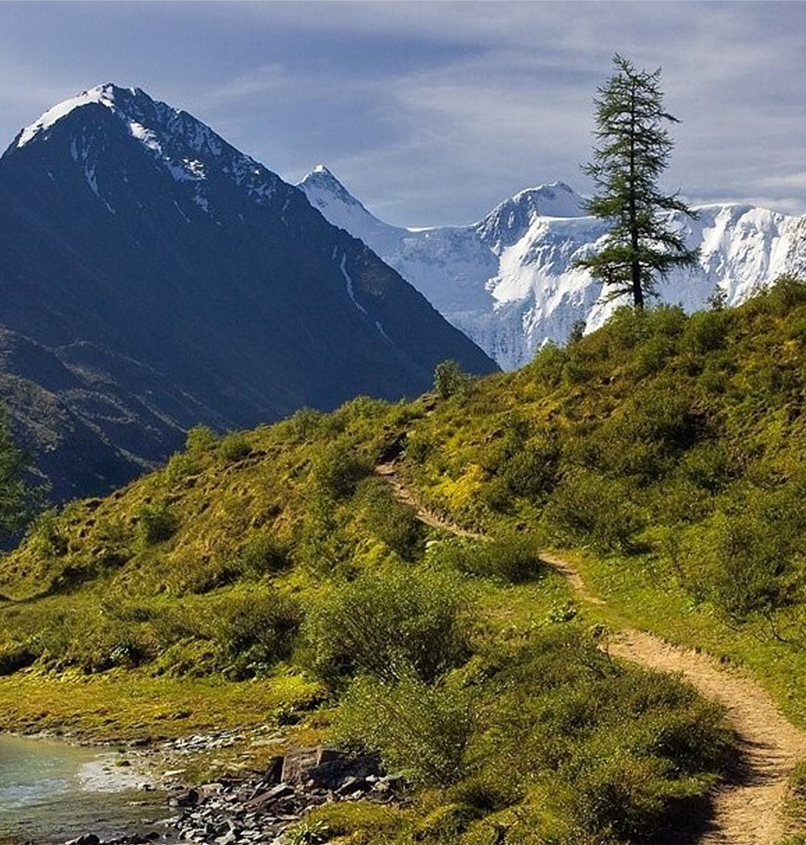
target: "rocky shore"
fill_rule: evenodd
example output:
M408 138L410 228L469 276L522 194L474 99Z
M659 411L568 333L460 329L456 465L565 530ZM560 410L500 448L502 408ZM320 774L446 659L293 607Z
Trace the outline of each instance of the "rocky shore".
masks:
M351 755L332 747L295 748L284 755L273 757L263 774L251 777L224 779L194 788L177 790L167 801L175 813L147 833L102 840L92 832L72 840L65 845L148 845L155 842L188 842L203 845L285 845L284 832L299 823L309 811L323 804L344 801L368 800L379 803L402 803L404 784L402 776L384 774L377 757L370 755Z

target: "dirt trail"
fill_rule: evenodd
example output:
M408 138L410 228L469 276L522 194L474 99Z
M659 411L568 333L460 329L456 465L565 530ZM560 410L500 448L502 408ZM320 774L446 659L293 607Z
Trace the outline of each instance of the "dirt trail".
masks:
M657 671L679 674L710 699L720 702L726 709L728 720L738 737L742 756L742 772L733 783L725 784L714 792L706 820L689 819L683 826L697 833L681 833L681 839L667 840L673 845L775 845L785 834L783 809L789 777L797 761L806 759L806 734L789 723L763 688L749 677L703 653L679 647L637 629L625 629L609 639L609 653ZM394 463L379 465L375 471L392 485L396 498L413 508L421 522L458 536L487 539L482 535L470 532L422 507L398 475ZM591 604L604 604L602 600L587 589L579 573L569 561L547 553L540 559L565 577L580 597Z

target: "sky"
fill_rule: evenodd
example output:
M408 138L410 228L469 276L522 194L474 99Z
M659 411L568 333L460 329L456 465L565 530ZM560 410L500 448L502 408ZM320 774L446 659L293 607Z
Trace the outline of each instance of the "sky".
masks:
M143 88L152 96L190 112L288 181L297 182L317 164L325 164L371 211L392 224L418 226L472 223L518 190L560 179L587 195L594 189L580 167L591 156L594 94L611 73L614 52L627 57L640 68L661 68L665 105L682 122L672 128L676 146L662 185L694 203L733 201L759 204L787 213L806 214L806 4L803 0L710 2L584 2L505 2L498 0L388 2L240 2L236 0L201 2L25 2L0 2L0 146L5 147L19 130L56 103L104 81Z

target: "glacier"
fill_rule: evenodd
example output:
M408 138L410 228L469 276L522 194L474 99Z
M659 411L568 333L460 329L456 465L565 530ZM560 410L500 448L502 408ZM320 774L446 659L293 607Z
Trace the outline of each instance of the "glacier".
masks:
M503 369L512 370L526 364L546 342L565 343L575 323L583 320L586 332L599 328L622 301L604 301L601 286L585 271L574 268L574 261L596 249L607 232L607 223L585 214L585 199L561 181L524 190L501 203L479 222L465 226L406 228L390 225L376 217L323 165L319 165L297 185L328 221L363 241L416 288L451 322L491 356ZM696 207L696 220L675 213L669 222L684 233L687 246L701 249L699 265L691 271L676 271L658 285L659 300L692 311L704 307L719 286L730 304L738 304L784 272L806 273L806 217L794 217L768 209L739 204L710 204Z

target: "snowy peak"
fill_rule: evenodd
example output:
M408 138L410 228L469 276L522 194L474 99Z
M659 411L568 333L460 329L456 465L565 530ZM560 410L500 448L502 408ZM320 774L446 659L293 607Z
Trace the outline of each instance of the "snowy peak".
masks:
M607 233L607 223L587 215L585 200L564 182L554 182L525 190L504 201L474 226L402 230L382 223L353 198L342 202L338 191L316 193L305 183L336 178L317 169L301 187L329 220L364 241L416 288L455 326L463 331L506 370L525 365L546 341L565 342L574 323L582 319L590 331L602 324L618 303L601 300L601 285L575 265L577 259L589 254ZM673 216L689 247L701 249L699 265L692 273L675 272L659 291L663 301L682 304L688 311L704 307L718 284L733 305L740 302L783 272L806 273L806 218L794 218L765 209L744 205L713 205L701 207L697 220Z
M12 147L20 148L25 146L37 138L45 136L50 128L61 119L77 109L92 104L98 104L114 110L115 106L115 92L118 86L108 83L87 90L77 96L66 100L50 108L33 123L23 129L16 137Z
M502 203L475 226L478 236L497 253L521 239L538 218L574 218L586 215L585 200L564 182L554 182L524 190Z
M364 242L379 255L387 255L407 230L393 226L382 221L369 212L361 202L355 198L326 166L319 164L296 186L303 192L311 205L318 210L331 224L343 229Z
M49 109L40 118L20 132L3 157L19 154L53 140L67 136L71 158L84 166L88 184L100 197L96 173L98 161L105 158L115 135L129 139L176 182L195 183L193 196L196 205L207 210L208 203L200 184L212 174L226 177L259 201L273 194L278 177L254 160L235 149L209 127L186 112L154 99L141 89L120 87L110 82L92 88Z
M314 205L321 208L334 200L347 206L353 206L360 209L366 214L370 214L364 207L345 187L325 165L319 164L309 173L305 177L298 185Z

